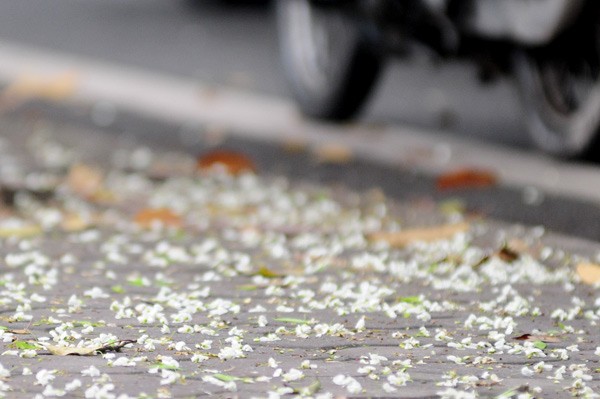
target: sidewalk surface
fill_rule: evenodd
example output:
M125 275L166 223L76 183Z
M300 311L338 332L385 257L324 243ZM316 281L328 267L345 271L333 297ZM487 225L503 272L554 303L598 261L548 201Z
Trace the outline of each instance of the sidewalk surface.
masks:
M3 203L0 213L0 397L189 398L213 395L222 398L335 397L467 398L476 397L531 398L600 397L600 290L590 282L597 278L599 244L545 234L544 228L526 228L467 216L450 203L392 201L377 190L355 192L344 186L326 187L277 176L277 169L261 170L261 160L247 159L243 153L220 153L209 149L220 137L210 133L199 138L207 150L199 156L150 142L37 119L3 120L0 142L0 173ZM341 157L332 152L322 155L321 162L339 162ZM205 170L219 160L222 166Z

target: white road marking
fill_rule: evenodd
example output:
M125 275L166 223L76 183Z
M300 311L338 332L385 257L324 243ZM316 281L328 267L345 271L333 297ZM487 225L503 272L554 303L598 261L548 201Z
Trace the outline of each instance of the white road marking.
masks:
M73 73L77 78L75 90L65 101L90 103L109 102L120 108L174 122L218 126L232 133L263 140L288 142L297 141L316 147L327 143L346 146L358 156L404 168L413 168L433 175L465 167L485 169L495 172L504 184L524 188L524 192L536 188L547 192L585 199L600 204L600 169L596 167L560 161L540 154L463 139L438 132L397 125L375 126L359 123L343 126L311 122L301 117L290 100L220 87L215 87L199 81L142 70L0 41L0 83L9 84L27 76L41 79Z

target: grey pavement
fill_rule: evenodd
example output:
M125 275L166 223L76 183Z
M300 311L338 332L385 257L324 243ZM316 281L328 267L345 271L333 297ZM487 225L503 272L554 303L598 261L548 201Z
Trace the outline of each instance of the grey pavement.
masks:
M4 205L0 222L0 322L1 326L0 387L6 397L222 397L226 398L337 397L467 398L472 397L597 397L600 390L600 290L579 280L575 267L583 262L599 262L600 244L547 232L541 227L515 225L461 211L434 193L432 180L400 171L381 171L365 162L320 162L300 148L281 148L224 137L223 132L197 132L196 144L184 146L170 135L133 135L135 125L148 127L148 122L131 119L128 132L93 128L76 111L61 120L33 107L3 118L1 151ZM218 148L234 149L254 158L259 174L230 175L195 171L196 157ZM418 227L433 230L467 221L468 230L425 243L419 241ZM373 240L371 233L383 231L413 234L409 246L397 247ZM56 347L102 348L93 356L59 356ZM383 195L390 187L371 177L385 175L395 183L396 195ZM117 352L110 350L121 340L135 340ZM487 205L504 189L488 192Z

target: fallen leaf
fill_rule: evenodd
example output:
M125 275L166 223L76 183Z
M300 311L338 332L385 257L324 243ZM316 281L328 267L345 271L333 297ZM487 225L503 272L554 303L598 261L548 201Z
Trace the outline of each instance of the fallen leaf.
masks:
M140 226L148 229L158 223L166 226L179 227L183 224L181 216L167 208L145 208L137 213L134 218L134 222Z
M82 197L87 199L91 199L98 193L104 190L103 186L104 182L104 175L99 169L88 165L79 163L80 164L74 164L70 169L67 178L67 185L73 192Z
M404 296L406 297L401 297L397 298L397 301L401 303L406 303L416 305L421 304L422 302L421 298L418 296Z
M246 285L241 285L237 286L237 289L241 291L255 291L259 289L259 286L255 285L248 284Z
M232 175L237 175L246 172L256 173L257 169L255 164L250 158L243 154L238 152L225 150L217 150L210 152L203 155L198 159L197 164L198 169L203 170L209 170L214 168L218 165L224 168L226 172Z
M316 393L321 389L321 384L319 380L315 380L314 382L309 385L305 387L299 388L295 388L293 393L297 393L304 397L308 396L308 397L312 396Z
M121 294L126 292L122 285L115 285L111 287L111 291L118 294Z
M39 98L53 100L62 100L71 96L76 91L79 80L78 74L71 71L66 72L50 76L26 75L20 77L6 87L2 92L2 99L13 104L19 104L27 100Z
M81 214L77 213L68 213L63 216L60 226L63 230L67 232L78 232L86 229L90 227L91 223L84 218Z
M108 352L117 352L125 346L132 343L137 342L133 340L123 340L99 346L87 347L70 347L53 345L45 343L39 343L53 355L64 356L72 355L79 356L92 356Z
M329 143L327 144L322 144L314 149L314 153L318 162L323 163L341 164L345 164L351 161L354 157L352 150L347 146L335 143Z
M296 324L303 325L310 324L314 323L310 320L287 317L282 317L278 318L275 318L274 321L285 323Z
M556 336L552 335L544 334L523 334L523 335L515 337L512 339L517 340L533 342L556 343L557 343L561 342L560 338Z
M247 377L239 377L231 375L220 373L216 373L212 376L219 380L224 382L239 381L246 383L252 383L255 381L251 378Z
M507 245L505 245L497 252L497 256L502 260L508 263L511 263L519 259L520 255L520 254L512 249Z
M26 238L32 237L42 233L42 230L40 226L32 224L24 224L19 226L0 226L0 238L10 238L8 237Z
M261 266L257 272L254 274L267 278L273 278L282 277L282 275L275 272L265 266Z
M438 190L462 189L467 188L480 188L492 186L497 183L497 179L496 175L488 171L472 169L462 169L440 175L436 181L436 186Z
M18 335L26 335L31 334L31 331L27 329L9 329L5 330L9 333L10 333Z
M412 243L422 241L429 242L452 238L455 235L469 230L469 224L463 221L462 223L450 224L432 227L409 229L393 232L378 232L369 234L368 237L371 241L383 241L394 247L403 247Z
M543 341L540 340L536 341L533 343L534 347L538 349L543 350L547 348L547 344Z
M39 347L36 343L25 341L20 340L16 340L11 343L8 346L15 349L24 350L39 349Z
M217 373L213 375L216 379L217 379L224 382L236 381L240 379L239 377L234 376L226 374L221 373Z
M582 282L586 284L591 284L589 285L600 283L600 264L584 262L580 262L576 267L577 274Z
M45 345L45 349L49 351L51 354L61 356L75 355L80 356L93 356L99 353L98 351L98 347L70 347L51 345Z

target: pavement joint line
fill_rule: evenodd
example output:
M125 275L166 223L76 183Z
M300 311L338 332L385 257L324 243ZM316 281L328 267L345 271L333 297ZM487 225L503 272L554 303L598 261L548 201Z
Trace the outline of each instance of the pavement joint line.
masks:
M196 124L221 127L232 133L259 140L278 141L299 140L314 148L326 143L346 146L358 156L395 166L406 166L434 175L464 167L472 167L494 171L505 185L519 187L534 187L549 193L580 198L600 205L600 175L596 167L562 161L528 151L483 143L448 135L440 131L429 131L408 126L389 125L379 126L359 122L349 125L334 125L309 121L302 119L291 100L207 84L201 81L122 66L0 40L0 83L9 84L29 76L50 79L71 72L76 78L76 88L70 97L64 99L65 102L88 103L109 102L119 108L171 122Z

